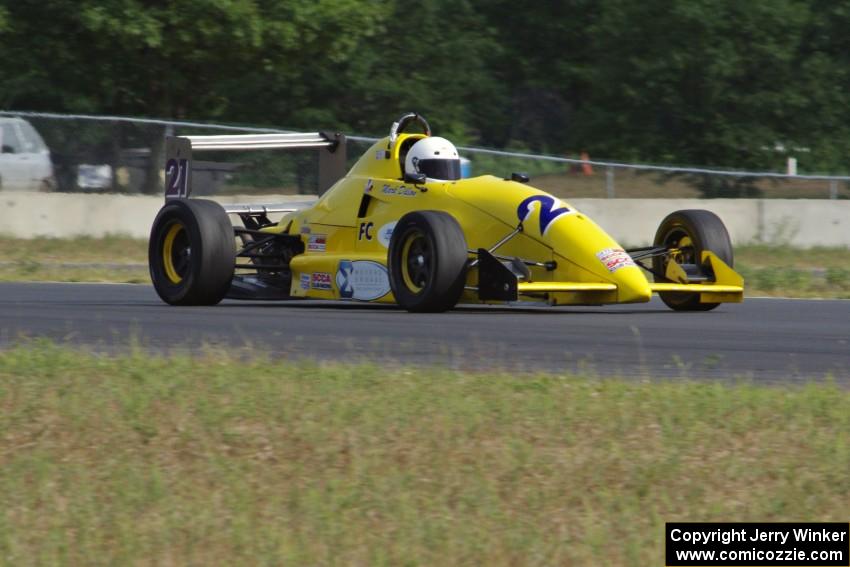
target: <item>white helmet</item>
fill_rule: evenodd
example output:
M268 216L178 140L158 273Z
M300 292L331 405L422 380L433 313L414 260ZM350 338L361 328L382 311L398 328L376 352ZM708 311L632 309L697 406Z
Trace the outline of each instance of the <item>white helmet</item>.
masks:
M424 173L427 178L437 180L456 180L461 178L461 171L459 155L454 145L445 138L430 136L421 139L412 145L405 158L405 173Z

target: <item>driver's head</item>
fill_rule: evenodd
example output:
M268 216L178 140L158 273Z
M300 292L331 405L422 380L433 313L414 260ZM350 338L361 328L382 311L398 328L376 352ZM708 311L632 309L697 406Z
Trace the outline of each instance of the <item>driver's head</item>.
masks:
M405 173L424 173L428 179L447 181L461 179L461 168L459 156L456 148L451 142L441 137L428 136L419 140L409 150L405 159Z

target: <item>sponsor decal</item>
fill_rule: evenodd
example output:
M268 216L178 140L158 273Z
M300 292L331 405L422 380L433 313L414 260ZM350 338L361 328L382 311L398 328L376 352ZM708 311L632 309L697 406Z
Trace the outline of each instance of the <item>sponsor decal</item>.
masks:
M621 268L636 265L630 255L621 248L608 248L602 250L595 255L611 273L615 272Z
M381 191L385 194L396 194L396 188L388 185L384 185Z
M318 290L332 290L332 278L331 274L327 273L320 272L316 272L311 274L310 279L310 288Z
M388 248L389 246L393 231L398 221L393 221L382 226L378 231L378 240L383 247Z
M378 299L390 292L390 286L386 267L376 262L370 261L356 261L342 260L339 264L336 276L336 283L342 298L369 301Z
M309 252L326 252L326 243L327 239L326 235L320 234L311 234L308 241L307 250Z
M373 238L374 222L362 222L359 227L358 240L360 241L364 240L371 241Z
M386 151L384 150L377 150L375 155L375 159L377 160L381 160L385 158L385 155Z
M414 190L403 186L398 189L398 194L405 196L412 197L416 195L418 193Z
M517 208L517 215L520 221L525 222L536 208L540 208L539 215L539 230L541 235L545 235L547 231L554 221L561 217L575 212L564 205L560 200L548 195L534 195L523 200Z
M300 288L303 290L308 290L310 287L310 283L311 279L310 274L304 273L300 273Z
M371 193L373 188L373 183L372 179L368 179L364 187L364 193L367 194Z
M311 229L309 226L305 225L300 228L300 234L309 234L311 233Z

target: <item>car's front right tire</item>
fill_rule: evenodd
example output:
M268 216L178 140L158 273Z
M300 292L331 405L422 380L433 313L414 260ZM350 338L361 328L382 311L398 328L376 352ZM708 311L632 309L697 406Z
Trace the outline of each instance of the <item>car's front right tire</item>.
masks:
M159 212L153 224L149 241L149 269L154 288L162 300L173 305L213 305L219 303L229 290L234 275L236 250L233 227L224 209L216 202L198 199L175 199L166 203Z
M653 269L656 275L655 280L659 282L669 282L664 276L671 257L670 251L675 251L676 258L679 263L702 267L702 251L711 251L729 266L733 266L733 254L731 242L727 229L721 219L715 213L705 210L681 210L669 214L660 224L654 240L654 246L664 246L669 252L664 256L658 256L653 259ZM699 293L660 292L660 297L667 306L676 311L706 311L716 308L720 303L701 303Z

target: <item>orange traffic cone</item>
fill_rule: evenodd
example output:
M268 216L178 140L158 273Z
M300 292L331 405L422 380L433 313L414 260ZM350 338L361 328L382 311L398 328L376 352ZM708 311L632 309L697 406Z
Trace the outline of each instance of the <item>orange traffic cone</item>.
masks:
M581 152L582 168L582 174L588 176L593 175L593 168L589 161L590 160L588 152Z

